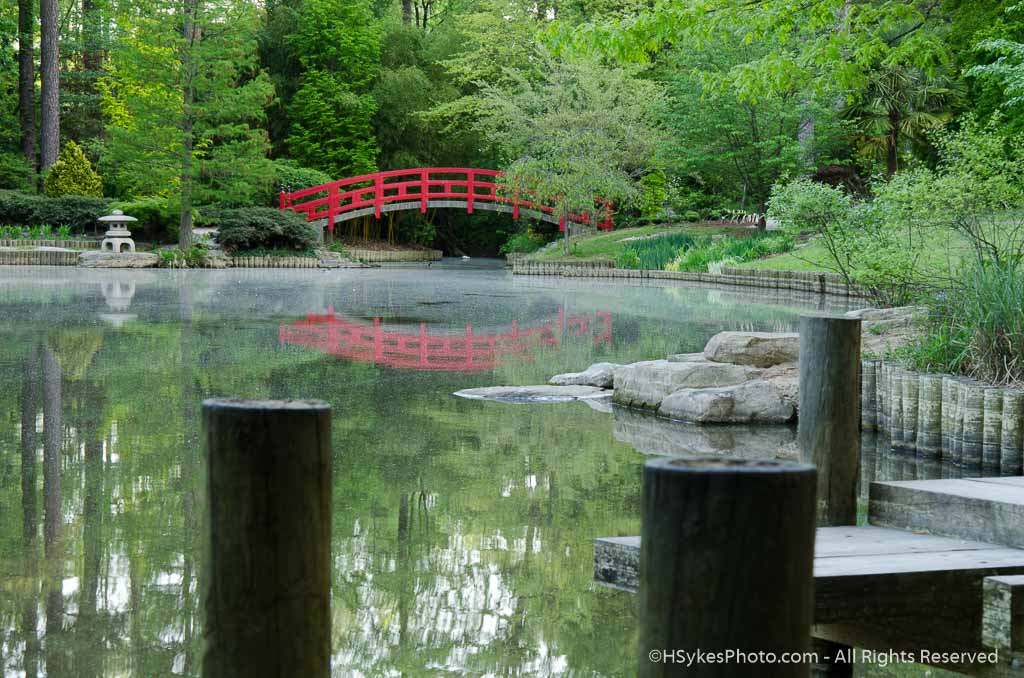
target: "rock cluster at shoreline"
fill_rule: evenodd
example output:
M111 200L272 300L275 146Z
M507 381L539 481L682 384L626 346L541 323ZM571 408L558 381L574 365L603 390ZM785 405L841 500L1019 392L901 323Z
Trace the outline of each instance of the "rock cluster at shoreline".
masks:
M659 360L650 360L624 365L598 363L581 372L556 375L549 382L555 385L580 385L612 390L614 404L655 412L666 418L702 424L785 424L796 420L799 397L799 334L793 333L738 332L731 331L718 333L708 342L702 353L678 354ZM863 320L862 350L866 354L881 354L906 342L912 336L916 307L891 309L863 309L846 314Z

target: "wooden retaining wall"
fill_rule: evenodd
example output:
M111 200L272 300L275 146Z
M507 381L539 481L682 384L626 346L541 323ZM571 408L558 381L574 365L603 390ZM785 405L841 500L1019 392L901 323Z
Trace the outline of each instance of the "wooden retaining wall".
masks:
M236 268L288 268L292 269L319 268L319 257L278 257L256 256L238 256L228 258L231 267Z
M895 448L927 458L948 461L964 466L998 469L1005 474L1020 474L1024 469L1024 390L992 386L969 378L948 375L920 374L895 363L871 360L862 362L861 378L862 430L877 432Z
M722 267L721 273L701 273L652 270L620 269L614 267L614 262L607 260L575 262L549 262L515 258L509 260L514 275L532 275L654 280L670 280L782 290L846 297L864 297L864 292L857 287L847 285L839 275L830 273Z
M99 249L101 242L96 240L75 239L69 240L54 240L0 239L0 247L60 247L70 249Z
M413 250L393 251L358 249L345 248L344 254L355 260L364 263L388 263L432 261L442 260L443 252L439 250Z
M72 251L37 250L0 250L0 265L40 266L77 266L80 253Z

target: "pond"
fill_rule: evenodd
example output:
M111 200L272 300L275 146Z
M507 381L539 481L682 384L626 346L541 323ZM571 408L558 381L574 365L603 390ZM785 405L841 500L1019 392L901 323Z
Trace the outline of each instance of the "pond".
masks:
M630 596L592 585L592 538L636 533L639 528L639 473L646 454L664 452L683 440L707 440L695 429L583 403L525 405L455 399L453 391L478 386L543 383L549 376L600 361L627 362L698 350L722 329L793 330L798 312L824 304L684 286L513 277L493 263L447 262L430 267L327 271L87 271L53 268L0 268L0 661L5 676L198 675L202 641L198 577L203 518L199 402L211 396L324 399L333 406L333 666L335 676L462 675L629 675L635 665L635 615ZM905 473L904 464L877 464L872 456L871 476Z

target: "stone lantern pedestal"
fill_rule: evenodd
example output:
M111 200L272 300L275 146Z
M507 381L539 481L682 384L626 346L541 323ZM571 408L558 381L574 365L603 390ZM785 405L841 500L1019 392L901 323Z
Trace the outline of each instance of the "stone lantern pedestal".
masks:
M105 252L120 253L126 251L135 253L135 244L127 227L128 223L138 221L133 217L125 215L121 210L113 210L111 214L99 218L100 222L108 225L108 229L101 244L101 251Z

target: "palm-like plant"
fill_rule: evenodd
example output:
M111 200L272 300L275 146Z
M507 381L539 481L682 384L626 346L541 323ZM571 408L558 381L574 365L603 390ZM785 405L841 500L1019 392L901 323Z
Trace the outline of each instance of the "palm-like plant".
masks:
M885 160L887 176L891 176L898 170L900 152L907 143L923 143L928 131L942 126L953 117L953 110L963 95L962 86L956 81L943 75L931 75L919 69L902 66L888 66L877 69L858 98L844 109L842 116L853 123L857 131L855 142L862 156Z

